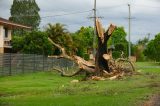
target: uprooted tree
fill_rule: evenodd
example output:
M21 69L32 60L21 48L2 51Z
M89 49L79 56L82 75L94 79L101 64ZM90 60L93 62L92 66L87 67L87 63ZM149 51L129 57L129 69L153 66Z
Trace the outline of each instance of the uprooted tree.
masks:
M109 52L108 54L107 43L108 41L114 31L116 27L116 26L111 24L106 32L104 34L102 26L98 19L96 21L96 29L98 40L98 45L94 63L89 62L78 56L74 55L69 56L66 52L65 48L59 45L54 42L49 38L47 39L62 52L61 53L59 56L53 56L51 57L58 58L65 58L75 62L78 65L79 69L80 70L78 70L72 74L65 74L63 70L54 68L54 70L56 70L61 73L62 76L66 76L70 77L78 74L83 71L84 72L86 72L86 75L89 76L97 76L101 77L107 74L108 75L115 75L115 73L118 73L120 69L115 64L110 62L110 57L111 59Z

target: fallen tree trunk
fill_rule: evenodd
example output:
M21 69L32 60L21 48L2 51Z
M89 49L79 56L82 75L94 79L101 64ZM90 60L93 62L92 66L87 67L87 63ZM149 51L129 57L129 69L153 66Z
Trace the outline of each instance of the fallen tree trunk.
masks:
M78 71L73 73L74 74L69 75L65 73L64 72L62 69L58 69L54 68L53 69L61 73L62 76L71 77L78 74L79 73L83 71L86 71L88 73L94 73L95 71L95 65L87 61L80 57L75 55L71 56L67 55L64 48L59 45L54 43L50 38L47 39L55 46L60 49L61 53L61 55L57 56L50 56L48 57L59 58L65 58L70 60L73 61L78 65L79 69Z

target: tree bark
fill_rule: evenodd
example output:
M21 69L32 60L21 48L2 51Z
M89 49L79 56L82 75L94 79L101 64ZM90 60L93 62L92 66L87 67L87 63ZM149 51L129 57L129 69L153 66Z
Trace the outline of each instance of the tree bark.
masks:
M109 38L110 37L106 36L104 38L104 43L102 43L100 38L98 36L98 46L96 55L95 59L95 63L96 69L95 67L96 73L96 75L101 76L102 76L103 72L103 70L108 71L106 72L110 72L108 64L108 60L105 60L103 57L103 55L108 53L107 50L107 44L106 44Z
M97 21L96 19L96 26L98 41L98 46L95 59L95 74L98 76L102 76L105 70L106 71L110 73L111 71L109 68L108 59L105 59L104 56L105 54L109 54L108 53L107 43L112 34L116 27L117 26L115 26L111 24L108 29L105 33L103 33L103 29L101 24L98 19Z

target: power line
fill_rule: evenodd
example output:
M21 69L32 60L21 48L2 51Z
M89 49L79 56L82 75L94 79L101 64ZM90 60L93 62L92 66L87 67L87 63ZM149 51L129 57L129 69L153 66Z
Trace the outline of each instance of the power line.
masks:
M103 7L97 8L97 10L102 9L111 9L121 7L127 5L125 4L118 4L120 5L115 5L107 7Z
M155 8L160 8L159 6L155 6L143 5L134 4L134 6L142 6L144 9L144 7Z
M76 11L68 13L60 14L53 15L47 16L42 16L41 18L55 17L63 16L77 14L81 14L89 12L93 11L92 10L88 10L86 11ZM15 16L10 16L13 17L34 17L38 15L13 15Z
M93 10L90 10L86 11L80 11L68 13L63 14L53 15L41 17L42 18L54 17L63 16L69 15L78 14L86 13L91 11Z

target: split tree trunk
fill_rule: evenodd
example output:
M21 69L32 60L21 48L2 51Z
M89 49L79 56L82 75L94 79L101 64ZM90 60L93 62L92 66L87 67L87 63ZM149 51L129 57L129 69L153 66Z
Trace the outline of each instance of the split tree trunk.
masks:
M109 55L108 52L108 50L107 43L114 30L114 29L117 27L111 24L106 32L104 34L103 29L101 24L98 19L97 21L96 19L96 29L98 40L98 46L95 59L95 74L98 76L102 76L105 70L106 71L109 73L112 71L109 69L108 59L105 58L104 55Z
M108 40L109 37L105 37L104 39L104 43L102 43L100 38L98 36L98 46L95 59L95 63L96 69L95 67L96 73L96 75L101 76L102 76L103 72L103 70L108 71L106 72L110 72L110 70L108 64L108 60L105 60L103 56L104 54L108 54L107 49L107 44L106 44Z

